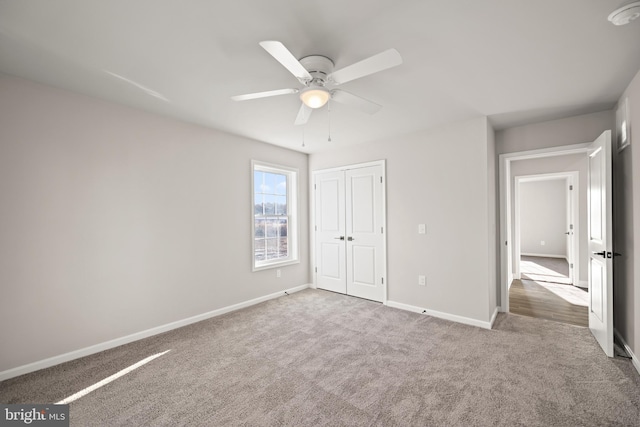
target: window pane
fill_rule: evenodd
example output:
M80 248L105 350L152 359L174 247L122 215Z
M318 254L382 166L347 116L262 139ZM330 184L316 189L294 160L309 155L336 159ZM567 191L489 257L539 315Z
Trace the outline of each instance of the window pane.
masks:
M296 194L291 194L291 190L297 183L295 172L284 170L268 165L254 163L253 177L254 183L253 205L254 223L254 269L266 268L277 265L281 262L294 261L297 244L296 229L291 227L295 227L295 218L290 210L296 206Z
M274 192L275 179L272 173L266 172L262 172L263 176L263 181L259 187L259 191L265 194L273 194Z
M254 247L255 249L254 258L255 256L255 261L263 261L266 259L265 246L265 240L263 239L255 239Z
M288 257L288 240L286 237L282 237L279 239L279 243L278 254L280 258L284 258Z
M262 218L256 218L255 221L255 234L254 238L264 238L266 233L265 234L266 228L266 220Z
M254 197L254 215L262 215L264 214L263 207L263 195L261 194L256 194Z
M268 182L270 189L270 193L272 194L276 194L277 192L277 185L279 180L278 177L282 176L282 175L274 173L269 173L268 176Z
M287 213L287 197L285 196L275 196L276 206L276 214L281 215L286 215Z
M286 195L287 187L287 178L285 175L279 174L275 174L275 193L281 195Z
M288 219L284 218L285 219L280 219L278 220L279 228L279 235L282 237L287 237L288 235Z
M278 240L277 238L274 238L270 239L266 239L266 259L269 260L276 259L278 256Z
M270 195L265 195L264 198L264 214L267 215L271 215L275 214L276 196Z
M273 237L278 237L278 233L279 223L277 219L267 219L266 222L266 237L270 238Z

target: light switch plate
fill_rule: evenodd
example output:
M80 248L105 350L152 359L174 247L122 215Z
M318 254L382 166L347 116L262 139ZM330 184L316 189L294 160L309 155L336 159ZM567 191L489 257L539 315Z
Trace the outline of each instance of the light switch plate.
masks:
M426 234L426 225L424 224L419 224L418 227L418 233L421 234Z

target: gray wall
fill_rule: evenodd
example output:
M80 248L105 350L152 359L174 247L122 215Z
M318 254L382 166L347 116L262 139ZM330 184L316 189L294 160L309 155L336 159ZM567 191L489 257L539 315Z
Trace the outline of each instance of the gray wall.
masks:
M69 352L300 285L309 283L308 240L307 155L10 77L0 76L0 283L2 294L0 298L0 371ZM250 159L299 168L301 263L283 268L281 279L271 270L252 273L250 224L252 209L250 190Z
M487 176L494 175L489 159L492 148L488 136L494 134L485 117L439 128L428 132L420 132L380 141L310 155L309 164L310 171L383 159L387 160L387 216L388 300L487 322L491 315L491 298L496 295L495 278L495 236L489 228L496 220L490 217L495 206L494 182ZM427 231L425 235L418 235L419 223L426 223ZM418 286L418 275L426 275L427 286Z
M563 257L568 257L565 231L567 231L567 181L563 179L556 179L543 181L521 182L519 189L520 233L521 253L537 255ZM544 241L544 246L540 243Z
M496 131L496 148L497 154L511 153L553 147L590 142L594 141L605 130L613 129L614 123L614 113L610 110L600 112L576 116L563 119L532 124Z
M632 81L621 98L628 97L630 114L631 138L631 145L614 156L614 247L616 252L622 253L622 257L617 257L614 261L614 323L616 328L638 358L640 355L640 257L635 254L635 242L640 246L640 97L640 71Z

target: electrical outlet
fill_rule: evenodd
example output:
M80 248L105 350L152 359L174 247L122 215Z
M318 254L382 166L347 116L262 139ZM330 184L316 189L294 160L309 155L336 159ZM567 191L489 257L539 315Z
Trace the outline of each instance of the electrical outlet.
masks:
M276 277L279 278L281 277L281 271L282 270L278 269L276 271Z
M545 244L545 241L541 241L540 244L541 246L545 246L546 242Z
M426 234L426 225L424 224L419 224L418 227L418 233L421 234Z
M418 278L418 285L422 286L426 286L426 277L423 275L419 275Z

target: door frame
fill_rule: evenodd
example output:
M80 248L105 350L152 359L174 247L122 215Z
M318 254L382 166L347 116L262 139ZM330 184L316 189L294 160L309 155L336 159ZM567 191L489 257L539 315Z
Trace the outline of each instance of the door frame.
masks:
M312 196L315 190L316 175L328 172L344 171L352 169L356 169L374 166L381 166L382 182L383 180L382 191L382 202L383 206L382 213L382 225L384 228L382 235L383 240L382 251L383 256L382 275L384 279L383 290L383 298L382 303L387 306L388 296L388 288L387 265L388 261L387 254L387 226L386 213L387 209L386 198L386 189L387 185L386 174L386 158L381 160L347 165L315 170L310 171L311 178L309 181L309 191ZM310 254L312 282L311 287L317 290L317 266L315 249L316 245L315 237L316 225L315 210L316 212L315 197L309 197L310 205L310 215L309 240L310 244L309 248Z
M571 192L567 191L565 200L567 211L566 221L573 225L573 232L570 245L567 248L567 260L569 264L573 263L573 267L569 271L573 286L578 286L579 270L580 266L578 252L579 254L579 213L578 209L579 189L579 172L575 171L568 172L548 173L531 175L515 176L514 197L514 258L516 261L521 258L520 194L520 184L528 182L541 182L555 180L564 180L567 186L574 186ZM515 261L514 279L521 279L520 263Z
M570 145L523 151L503 154L499 155L499 180L500 206L500 238L499 242L500 246L500 296L501 300L500 311L505 312L509 312L509 302L508 293L509 287L514 278L513 263L513 248L514 242L511 230L512 220L513 215L511 207L511 183L509 178L511 171L511 162L521 160L535 159L565 155L576 154L583 154L587 155L591 142L578 144Z

